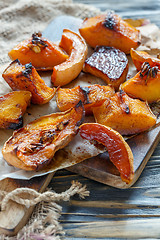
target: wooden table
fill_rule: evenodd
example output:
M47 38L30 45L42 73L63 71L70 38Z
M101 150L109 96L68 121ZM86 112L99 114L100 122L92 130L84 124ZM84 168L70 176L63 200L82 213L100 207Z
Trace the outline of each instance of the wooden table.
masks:
M49 186L58 192L61 192L70 186L72 180L77 180L87 185L87 188L90 192L90 196L83 200L76 196L68 203L61 202L64 211L60 220L66 232L66 239L129 239L129 238L136 239L149 238L160 239L160 157L160 144L159 144L147 165L140 178L134 186L129 189L123 190L116 189L85 178L64 170L56 173ZM124 17L143 18L143 17L148 18L153 22L160 26L160 1L142 0L137 0L131 1L125 0L121 1L111 0L82 0L80 1L74 0L74 2L78 2L90 4L100 8L101 10L112 9L116 11L120 15Z

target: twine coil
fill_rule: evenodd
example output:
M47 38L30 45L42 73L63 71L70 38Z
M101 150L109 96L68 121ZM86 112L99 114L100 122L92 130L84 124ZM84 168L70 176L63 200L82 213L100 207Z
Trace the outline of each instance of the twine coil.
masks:
M33 206L42 201L50 202L52 201L56 202L61 200L65 201L69 201L70 197L76 194L80 194L78 195L82 198L89 196L89 191L86 190L86 186L81 187L83 186L78 182L77 181L73 181L71 187L67 190L66 191L59 194L50 190L43 193L40 193L38 192L33 189L27 188L18 188L8 193L5 191L0 191L0 197L2 198L1 205L1 209L2 211L6 209L7 205L8 205L10 200L11 200L17 203L25 206L29 208L29 207ZM25 197L27 193L27 198L23 198L23 194Z

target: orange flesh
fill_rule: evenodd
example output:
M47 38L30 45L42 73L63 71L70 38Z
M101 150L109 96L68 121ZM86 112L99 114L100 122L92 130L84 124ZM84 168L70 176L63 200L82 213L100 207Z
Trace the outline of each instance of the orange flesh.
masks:
M38 53L35 53L29 46L31 45L32 47L32 39L28 39L30 40L25 40L12 49L8 54L12 61L18 58L19 60L23 65L31 62L34 67L38 70L52 70L52 69L54 66L63 62L68 58L68 55L65 54L60 47L53 43L47 40L46 43L47 43L47 47L40 49L42 50Z
M125 135L129 135L139 133L144 131L150 128L156 124L156 117L151 111L147 103L136 99L130 98L127 94L122 91L121 91L119 92L118 92L112 97L108 100L107 100L100 106L96 108L93 108L93 113L97 123L104 124L102 125L108 126L119 132L120 134Z
M60 113L54 113L40 118L28 124L24 127L14 132L12 136L5 144L2 151L5 160L14 166L26 170L37 170L41 169L51 161L56 151L64 147L72 140L73 136L77 133L78 127L82 121L84 112L82 104L77 104L75 107L66 112Z
M82 87L78 86L72 89L64 88L59 88L56 93L56 100L58 108L62 111L65 111L74 106L81 100L83 102L86 113L86 114L90 114L92 113L92 109L90 108L97 106L101 104L108 98L114 95L114 93L115 93L113 88L109 86L101 86L97 84L86 87Z
M107 148L111 162L114 164L120 173L122 180L126 182L127 183L131 182L133 177L133 156L131 151L128 145L124 140L122 136L117 132L110 128L96 123L87 123L80 126L80 133L81 137L90 141L95 140L101 143L102 144Z
M158 71L156 76L154 77L150 77L144 76L142 79L140 76L140 72L139 72L132 78L128 80L121 85L121 89L125 92L131 97L138 98L142 100L146 101L149 103L151 103L160 99L160 71Z
M111 12L106 13L108 14L103 14L95 17L89 18L85 20L84 21L81 28L79 29L80 33L91 47L96 47L97 45L106 46L111 46L119 49L128 54L129 53L131 48L137 48L140 44L141 39L139 31L126 22L122 20L119 16Z
M151 67L156 66L158 66L160 69L160 59L159 59L148 54L147 52L143 51L137 51L133 49L132 48L130 52L132 60L138 71L142 70L141 69L141 67L144 62L148 62L149 63Z
M51 78L52 83L56 86L63 86L67 84L76 78L80 73L83 67L84 62L86 58L88 50L87 46L83 38L79 35L67 29L63 30L62 38L60 43L60 47L61 47L69 54L69 58L63 63L58 65L53 68L53 72Z
M31 99L32 103L37 104L43 104L48 102L55 94L56 90L55 88L51 88L46 85L44 81L40 76L34 67L31 67L30 69L30 73L25 76L24 73L26 71L26 67L20 64L21 63L17 60L14 60L4 72L2 76L12 89L13 90L26 90L31 92L32 93L32 97Z
M0 97L0 128L7 128L16 129L20 127L22 127L23 124L22 117L25 112L27 107L30 105L31 93L28 91L16 91L12 92L11 92Z

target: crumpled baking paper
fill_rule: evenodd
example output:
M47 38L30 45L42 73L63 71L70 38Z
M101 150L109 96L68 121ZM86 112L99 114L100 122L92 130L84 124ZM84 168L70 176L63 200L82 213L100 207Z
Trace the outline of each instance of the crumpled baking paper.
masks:
M27 171L21 170L7 164L7 163L3 158L1 151L5 141L12 135L13 131L11 130L2 130L1 128L0 133L0 180L7 178L24 179L29 179L36 176L41 176L48 173L64 168L71 166L83 160L99 154L105 151L107 149L100 149L95 146L88 141L83 139L78 135L63 149L58 151L55 155L55 157L52 162L47 168L43 170L38 172L32 171ZM160 43L160 30L156 25L152 24L148 24L139 28L142 33L142 44L139 48L139 50L146 50L151 54L155 55L159 53ZM41 116L53 113L59 111L55 101L54 97L50 102L44 105L31 105L27 110L23 118L24 120L24 126L28 123ZM93 76L89 74L81 73L78 78L71 83L67 87L73 88L78 85L87 86L93 84L97 84L104 85L105 83L100 79ZM0 95L3 95L11 91L10 87L7 84L1 77L0 80ZM130 58L129 59L129 65L130 67L127 79L130 78L136 74L136 70ZM50 75L47 73L43 73L42 77L46 82L47 85L50 86ZM86 122L94 122L93 116L85 119ZM1 75L6 66L0 69L1 71L0 73Z

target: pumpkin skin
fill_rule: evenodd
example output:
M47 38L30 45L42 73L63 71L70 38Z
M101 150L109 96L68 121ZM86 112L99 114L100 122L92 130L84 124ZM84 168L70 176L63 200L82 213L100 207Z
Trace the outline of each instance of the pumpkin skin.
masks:
M60 43L60 47L62 48L68 53L69 57L64 63L58 65L53 68L53 72L51 78L51 80L54 86L63 86L67 84L73 80L79 75L81 71L88 52L88 49L86 44L84 40L81 36L70 30L66 29L64 29Z
M133 99L129 97L126 93L121 90L122 91L118 92L112 97L108 100L105 101L101 106L93 108L93 112L96 122L112 128L117 131L122 135L129 135L139 133L149 129L150 128L156 124L156 120L157 120L156 116L152 113L147 103L139 100L140 99Z
M68 58L68 55L64 53L64 51L56 44L42 37L40 33L34 33L31 38L23 41L13 48L8 54L11 59L12 60L19 59L20 62L24 65L31 62L34 67L38 70L46 71L47 70L52 70L54 66L63 62Z
M136 49L140 44L141 42L141 38L139 30L138 30L126 22L121 19L118 15L111 11L108 12L108 13L85 19L79 31L82 36L90 46L94 48L97 46L107 46L114 47L128 54L130 53L130 49L132 48Z
M12 89L13 90L26 90L31 92L32 94L31 102L34 104L44 104L48 102L52 99L56 92L56 90L57 89L48 87L38 73L31 63L30 64L22 65L19 61L17 58L16 60L11 63L5 70L2 75L5 80Z
M2 152L4 159L9 163L14 166L28 171L35 170L39 170L49 164L53 157L56 151L60 149L65 147L73 138L76 134L79 126L82 122L84 114L83 104L80 101L75 107L65 112L55 113L41 117L38 119L28 124L24 127L14 132L12 136L6 142L3 147Z
M114 95L115 91L113 90L115 89L110 86L102 86L97 84L86 87L82 87L78 86L74 88L71 89L67 88L61 88L57 89L56 95L56 99L57 105L60 110L61 111L65 111L76 105L80 100L83 102L85 110L86 115L88 115L92 114L92 107L101 105L107 98L109 98Z
M129 146L125 141L123 137L116 131L109 127L96 123L85 123L80 126L80 130L79 132L81 136L81 137L91 141L95 140L104 145L107 149L109 154L110 160L116 167L120 173L121 179L128 184L132 181L134 175L133 164L133 155L131 150Z
M30 92L28 91L14 91L9 93L8 93L0 97L0 128L9 129L17 129L23 126L23 114L25 113L26 109L30 104L31 96L32 96Z

